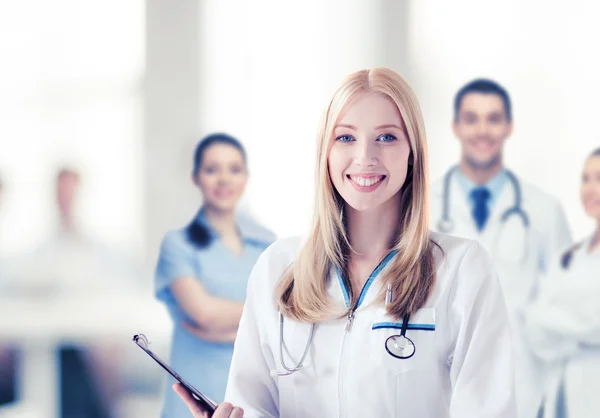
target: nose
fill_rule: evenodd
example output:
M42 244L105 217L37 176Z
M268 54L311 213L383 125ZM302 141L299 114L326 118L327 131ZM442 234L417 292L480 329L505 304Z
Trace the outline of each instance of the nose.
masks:
M218 184L222 185L228 183L230 180L230 174L225 170L220 170L218 173L217 180Z
M378 150L375 143L371 141L364 140L362 141L358 141L357 145L355 148L355 163L362 167L372 167L376 165L378 160Z
M476 126L476 132L477 136L486 136L488 132L488 124L484 121L479 121Z

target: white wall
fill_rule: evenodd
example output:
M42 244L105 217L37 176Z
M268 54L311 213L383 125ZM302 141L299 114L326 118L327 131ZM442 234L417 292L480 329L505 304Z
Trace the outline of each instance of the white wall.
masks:
M409 59L415 89L421 101L426 121L430 148L432 179L441 176L448 167L457 161L460 149L450 130L453 96L463 84L478 76L492 78L504 85L512 96L514 111L514 133L507 146L506 157L507 165L525 178L561 199L566 210L575 239L590 233L593 224L585 217L579 201L578 190L583 159L595 147L600 146L600 128L597 121L600 110L600 55L598 45L600 33L597 17L600 13L600 4L583 0L567 2L518 1L486 2L471 0L444 2L422 0L410 2Z
M140 127L141 122L139 85L143 69L143 0L126 1L80 2L76 0L62 0L52 1L26 0L12 3L0 10L0 169L6 194L0 203L0 246L4 256L30 249L49 233L55 220L54 187L55 170L62 164L70 164L81 171L82 182L80 214L87 229L110 242L131 250L137 249L140 243L141 183Z
M248 148L251 178L244 206L253 212L257 218L281 236L303 234L311 216L313 195L313 169L316 148L315 144L318 120L335 87L344 76L359 69L385 64L403 72L403 54L405 42L403 35L405 5L383 1L343 0L325 1L313 0L294 3L273 1L228 1L206 0L201 11L201 113L199 121L200 132L226 131L238 137ZM394 28L385 28L391 13L397 15ZM384 3L393 8L385 10ZM391 35L395 42L388 42Z

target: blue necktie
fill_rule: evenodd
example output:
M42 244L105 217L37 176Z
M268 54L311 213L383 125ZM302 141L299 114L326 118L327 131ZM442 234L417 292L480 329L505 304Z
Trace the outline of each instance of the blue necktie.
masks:
M470 196L474 203L472 214L479 231L481 231L484 227L489 215L489 209L487 203L491 195L490 191L485 187L478 187L471 191Z

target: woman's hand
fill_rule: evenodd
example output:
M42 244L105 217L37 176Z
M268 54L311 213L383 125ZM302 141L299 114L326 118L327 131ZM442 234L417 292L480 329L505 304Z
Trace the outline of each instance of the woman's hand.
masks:
M189 392L180 384L178 383L173 385L173 390L181 397L188 407L194 418L209 418L208 413L203 410ZM230 403L224 402L219 404L215 412L212 416L212 418L243 418L243 409L237 407L233 407Z

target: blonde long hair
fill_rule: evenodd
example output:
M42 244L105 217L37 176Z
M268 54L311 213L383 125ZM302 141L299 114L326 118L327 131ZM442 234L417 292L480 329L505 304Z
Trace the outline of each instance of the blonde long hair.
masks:
M312 226L306 241L298 253L294 262L284 273L275 290L275 301L282 315L296 320L308 322L319 322L341 313L335 310L327 291L327 277L333 265L343 272L347 271L347 259L350 249L347 233L342 217L343 200L333 186L328 169L328 154L333 141L333 130L345 106L359 94L378 93L389 97L398 108L404 123L413 161L401 190L399 233L394 246L398 253L390 263L386 273L382 279L385 285L392 283L394 299L388 306L388 312L397 318L413 313L425 304L435 282L435 264L432 251L434 243L429 239L429 193L426 137L423 119L417 99L406 81L395 72L386 68L375 68L356 72L348 76L334 94L321 120L317 138L317 164L314 211ZM349 280L344 278L352 302L347 314L353 307L361 289L353 289ZM380 293L379 300L383 301L384 295Z

